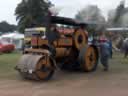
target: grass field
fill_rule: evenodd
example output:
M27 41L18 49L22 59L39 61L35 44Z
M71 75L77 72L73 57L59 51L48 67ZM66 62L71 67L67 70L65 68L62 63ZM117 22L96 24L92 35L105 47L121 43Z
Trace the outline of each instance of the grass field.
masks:
M16 70L14 70L14 68L16 65L16 64L18 61L21 55L20 53L14 52L15 53L5 54L0 55L0 79L9 79L14 78L16 74Z
M0 79L16 79L17 77L17 71L15 70L14 69L16 65L16 64L20 58L21 54L17 52L13 52L15 53L8 54L4 54L0 55ZM111 61L109 62L113 64L110 64L110 67L117 69L116 71L121 71L124 67L124 69L127 68L128 68L127 65L128 67L128 58L124 59L123 56L123 54L117 53L115 55L114 53L113 59L109 60ZM101 65L100 66L101 68Z

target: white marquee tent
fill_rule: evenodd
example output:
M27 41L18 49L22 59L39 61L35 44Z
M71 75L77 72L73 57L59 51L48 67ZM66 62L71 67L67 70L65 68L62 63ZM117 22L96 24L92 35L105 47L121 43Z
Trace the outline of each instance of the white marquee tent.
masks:
M24 34L16 33L8 33L10 34L5 34L1 36L2 39L7 41L8 42L12 44L14 44L16 49L21 49L23 45Z

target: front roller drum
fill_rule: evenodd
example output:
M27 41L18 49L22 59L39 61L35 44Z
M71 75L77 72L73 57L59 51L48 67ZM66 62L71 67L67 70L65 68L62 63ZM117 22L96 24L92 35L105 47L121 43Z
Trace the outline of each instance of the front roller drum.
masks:
M54 68L53 61L49 56L47 57L42 56L38 55L23 55L20 61L17 66L17 69L23 78L27 79L38 80L49 80L51 78L54 73Z
M99 58L98 54L98 50L95 46L91 46L87 45L88 46L84 46L80 51L79 57L80 67L82 70L83 71L88 72L95 71L97 67L98 61L98 56Z

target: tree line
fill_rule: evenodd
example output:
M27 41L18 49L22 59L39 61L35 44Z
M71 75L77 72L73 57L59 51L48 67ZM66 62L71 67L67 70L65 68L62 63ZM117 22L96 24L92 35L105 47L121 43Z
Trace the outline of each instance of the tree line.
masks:
M23 33L25 28L30 27L36 27L43 26L47 26L47 23L49 19L49 16L53 14L52 13L49 9L53 6L55 6L48 0L22 0L17 6L15 10L16 19L18 23L18 24L17 28L15 25L11 25L11 27L6 27L8 26L7 22L4 22L0 23L0 31L6 32L4 31L11 31L17 29L18 31ZM125 5L125 2L123 1L121 1L119 5L118 5L116 9L113 9L109 11L108 16L107 18L104 17L102 12L100 8L96 5L90 5L86 6L82 9L78 11L79 12L75 15L74 19L84 22L97 24L95 26L95 27L97 30L102 29L105 27L121 27L123 26L127 27L128 23L128 18L127 20L128 14L128 9Z
M0 23L0 32L2 32L3 33L16 31L17 27L17 26L13 24L9 24L7 21L3 21L1 22Z
M104 27L128 27L128 7L125 6L125 2L124 0L120 2L116 9L113 9L109 11L107 18L104 17L102 12L100 8L96 5L91 5L87 6L79 11L76 15L75 18L78 20L86 22L90 22L97 23L97 25L100 25L95 27L98 29L102 29Z
M47 0L22 0L20 4L19 3L15 11L16 18L18 22L18 27L19 31L23 32L24 28L27 27L40 26L45 25L46 21L47 22L46 18L48 18L50 13L49 8L54 5L49 1ZM103 15L100 8L96 5L91 5L87 6L79 11L75 16L75 20L76 19L80 21L90 23L92 22L100 25L101 26L96 26L97 29L101 29L105 26L112 27L116 27L127 26L128 22L127 18L128 14L128 8L126 7L125 6L125 2L123 1L121 1L117 8L109 11L108 18L106 19Z

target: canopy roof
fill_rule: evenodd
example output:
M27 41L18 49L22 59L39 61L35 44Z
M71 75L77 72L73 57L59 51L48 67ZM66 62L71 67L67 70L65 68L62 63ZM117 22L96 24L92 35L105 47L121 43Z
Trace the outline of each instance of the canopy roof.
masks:
M107 28L106 31L117 32L128 32L128 27L119 27L115 28Z
M24 35L19 33L8 33L10 34L5 34L0 37L2 38L6 38L19 39L23 39L24 37Z
M85 27L89 24L81 22L80 22L74 19L70 18L63 17L55 16L51 16L51 23L62 24L76 26L83 26Z

